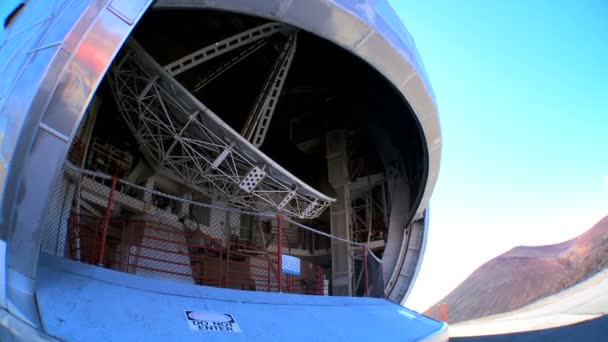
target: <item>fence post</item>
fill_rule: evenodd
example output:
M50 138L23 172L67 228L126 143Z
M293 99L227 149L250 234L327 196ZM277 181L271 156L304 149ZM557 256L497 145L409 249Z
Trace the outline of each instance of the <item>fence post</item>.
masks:
M224 288L228 288L229 281L230 261L231 241L228 239L226 243L226 250L227 248L226 257L226 261L225 278L223 286Z
M278 288L278 292L282 292L282 235L282 225L283 217L281 214L277 214L276 218L277 220L277 272Z
M362 247L363 255L363 268L364 272L365 288L364 296L368 297L369 295L369 287L368 268L367 249L367 245L363 243Z
M271 271L272 265L271 267L270 261L267 261L268 265L267 270L266 268L267 272L266 278L267 280L267 292L271 292ZM271 259L267 259L269 260ZM277 287L278 289L278 286Z
M324 294L324 290L323 273L321 266L317 265L318 276L317 283L317 289L318 295L322 295Z
M128 232L127 231L126 222L121 220L121 233L120 244L118 250L120 254L120 258L118 262L119 264L119 268L122 272L126 272L126 250L125 245L127 240L127 236Z
M81 237L79 225L79 217L72 215L70 218L68 226L68 241L70 252L70 257L77 261L82 262L81 255L81 240L80 242Z
M131 262L132 244L134 243L133 232L133 224L131 221L130 223L126 225L125 229L126 231L126 235L125 233L126 238L124 243L126 247L125 269L127 273L131 273L132 267Z
M118 179L119 178L113 175L112 180L111 187L108 198L107 203L106 210L104 218L102 234L101 241L101 250L98 265L102 266L105 254L105 244L107 235L107 231L110 218L114 192L115 190Z
M220 241L218 266L217 279L217 286L221 288L222 287L223 287L222 281L223 281L222 276L223 266L222 247L222 243L220 239Z

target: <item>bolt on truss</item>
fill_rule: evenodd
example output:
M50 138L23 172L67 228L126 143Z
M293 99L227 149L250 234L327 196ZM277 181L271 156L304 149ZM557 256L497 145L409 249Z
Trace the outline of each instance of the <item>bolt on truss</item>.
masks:
M225 123L214 113L191 94L146 52L138 43L131 39L126 44L109 73L109 81L121 115L138 141L148 161L163 174L197 191L225 201L236 207L259 211L279 211L302 218L316 218L336 199L328 197L301 181L264 154Z
M268 37L280 31L285 26L279 23L267 23L242 32L214 43L176 60L163 67L172 76L176 76L201 64L212 59L243 46Z
M297 41L297 32L293 32L289 37L283 46L270 74L266 80L264 85L248 118L241 133L247 140L251 141L254 146L259 147L263 144L267 132L275 109L289 70L296 49Z

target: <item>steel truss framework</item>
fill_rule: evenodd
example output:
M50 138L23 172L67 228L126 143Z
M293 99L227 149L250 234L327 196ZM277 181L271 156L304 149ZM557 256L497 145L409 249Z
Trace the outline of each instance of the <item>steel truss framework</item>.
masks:
M272 70L261 91L241 133L247 139L256 147L260 147L263 143L267 132L275 109L294 55L297 43L297 32L293 32L285 43L278 58L275 63Z
M353 187L359 187L362 191L351 191L351 232L353 241L370 243L373 234L379 231L387 229L388 225L388 213L386 195L386 185L384 181L384 177L377 174L372 184L370 180L371 177L366 177L350 184Z
M280 23L267 23L242 32L214 43L185 56L165 66L164 69L172 76L176 76L203 63L226 53L261 39L266 38L278 32L282 29L288 29Z
M245 59L249 56L257 51L268 43L268 39L263 39L249 45L242 51L219 67L215 69L203 78L197 82L192 92L195 93L199 91L225 72L229 70Z
M165 175L195 190L227 202L236 207L256 210L279 211L302 218L316 218L335 200L324 195L298 179L268 157L230 127L197 99L169 74L168 69L161 66L136 42L131 39L126 44L109 73L110 84L121 114L139 143L148 160ZM293 42L287 50L292 51Z

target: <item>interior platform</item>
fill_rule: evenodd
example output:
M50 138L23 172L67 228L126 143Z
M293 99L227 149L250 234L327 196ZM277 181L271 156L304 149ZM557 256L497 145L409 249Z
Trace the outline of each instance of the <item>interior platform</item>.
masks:
M198 340L211 338L216 341L402 341L430 340L447 336L447 327L445 323L437 321L382 299L301 295L245 291L184 284L123 273L52 256L42 253L39 266L36 295L44 329L49 334L66 341L152 341L179 341ZM211 330L192 330L185 311L207 312L232 315L239 328L219 328Z

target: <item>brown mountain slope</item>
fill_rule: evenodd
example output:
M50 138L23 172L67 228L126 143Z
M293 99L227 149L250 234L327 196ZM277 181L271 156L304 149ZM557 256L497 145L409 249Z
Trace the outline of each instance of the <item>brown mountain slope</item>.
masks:
M589 230L576 238L559 244L534 247L523 246L517 247L485 263L474 272L462 283L440 302L449 304L450 324L513 310L572 286L600 271L608 266L608 216Z

